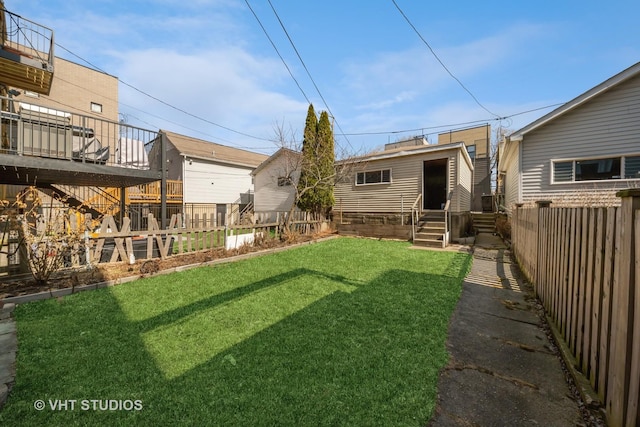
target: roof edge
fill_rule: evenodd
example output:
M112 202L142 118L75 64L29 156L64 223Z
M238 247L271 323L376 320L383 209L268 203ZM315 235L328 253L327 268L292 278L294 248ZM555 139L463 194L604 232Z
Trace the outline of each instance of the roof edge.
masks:
M524 135L542 126L564 114L576 108L595 97L615 87L640 73L640 61L578 96L531 123L509 135L510 140L521 141L524 137Z
M432 144L427 146L399 151L396 151L391 153L379 152L354 158L337 161L336 164L345 164L357 162L372 161L401 157L426 153L444 151L457 149L466 147L463 142L456 142L458 143L442 144Z

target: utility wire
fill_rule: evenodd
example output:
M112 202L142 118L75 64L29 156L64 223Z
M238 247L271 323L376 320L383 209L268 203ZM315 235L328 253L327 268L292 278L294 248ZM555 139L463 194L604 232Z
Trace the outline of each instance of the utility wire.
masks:
M152 117L194 132L213 138L216 142L220 141L235 145L238 148L246 149L267 150L267 147L262 147L242 146L237 143L218 136L214 135L186 126L185 125L157 115L133 106L122 102L119 100L111 98L86 87L77 84L60 77L59 75L55 75L54 78L69 85L74 86L89 93L99 96L104 99L115 102L122 106L138 111ZM157 126L131 114L127 113L126 115L130 116L152 128L162 129L162 126ZM82 113L84 113L84 111L70 105L51 99L54 102ZM126 113L119 113L124 115Z
M337 126L340 131L340 135L344 136L348 144L353 151L353 147L350 142L346 135L340 126L335 116L332 112L314 79L311 74L294 43L288 32L275 8L272 3L271 0L267 0L270 6L280 25L296 54L317 92L324 104L328 112L334 120L335 125ZM244 0L247 2L248 4L248 0Z
M418 36L422 41L428 48L436 59L448 74L470 95L476 103L478 105L487 112L495 117L499 117L499 115L495 114L482 104L472 92L455 76L438 56L430 45L413 24L406 15L396 2L395 0L391 0L400 13Z
M239 131L233 129L219 124L189 112L181 108L175 106L144 91L118 78L118 81L124 85L166 106L182 113L186 115L223 129L227 130L234 133L254 139L272 142L268 139L259 137ZM83 58L57 43L56 45L75 57L88 64L97 70L107 74L105 71Z
M433 126L410 129L403 130L385 131L350 133L346 135L353 136L378 135L395 134L413 132L445 128L452 128L470 125L480 123L485 123L491 121L500 121L521 115L541 110L559 106L565 103L558 103L536 108L501 117L464 122L451 124Z
M289 74L296 84L298 88L306 100L309 105L311 102L302 88L298 81L295 77L281 54L273 41L269 35L266 29L259 18L254 10L251 6L248 0L245 0L245 2L255 18L263 31L265 35L278 55L285 67L289 73Z

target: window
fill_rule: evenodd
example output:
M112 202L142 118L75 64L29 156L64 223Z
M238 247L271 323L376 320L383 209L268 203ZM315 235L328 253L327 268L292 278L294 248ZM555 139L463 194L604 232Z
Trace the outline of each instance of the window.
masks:
M620 156L615 158L610 158L587 160L583 160L575 161L575 180L578 181L604 180L621 178L621 160Z
M91 102L90 107L91 111L97 113L101 113L103 112L103 108L102 104Z
M640 156L635 156L631 157L624 157L624 171L625 179L636 179L640 178Z
M618 179L636 179L640 178L640 156L628 156L626 157L615 157L591 159L580 159L572 160L552 161L552 183L565 183L585 181L615 180Z
M372 184L391 183L391 169L384 169L382 170L370 171L362 172L358 172L356 176L356 185L365 185Z
M476 146L474 145L470 145L466 147L471 160L475 160L476 154Z
M554 179L555 182L571 182L573 179L573 161L568 162L558 162L554 163L553 169Z
M278 177L277 181L277 185L280 187L287 186L291 186L292 184L291 179L288 177Z

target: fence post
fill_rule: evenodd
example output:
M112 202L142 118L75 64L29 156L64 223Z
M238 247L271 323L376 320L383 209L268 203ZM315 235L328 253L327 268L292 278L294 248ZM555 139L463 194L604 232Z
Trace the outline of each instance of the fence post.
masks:
M542 221L543 208L549 208L552 202L548 200L536 201L537 213L536 211L537 223L535 253L535 265L536 270L534 276L535 284L534 288L536 295L540 297L546 290L546 278L542 278L540 274L541 271L545 271L547 259L545 260L540 258L546 254L546 248L542 247L545 243L547 238L546 234L540 232L541 224L548 225ZM543 295L542 299L544 304L547 303ZM544 267L540 268L542 264Z
M619 240L616 255L614 284L612 294L612 305L615 309L615 313L612 319L611 334L612 350L611 348L610 375L606 404L609 426L636 425L638 402L638 383L640 379L639 362L632 357L638 357L640 350L640 289L636 285L635 268L636 259L635 246L636 233L634 221L635 211L640 208L640 189L628 189L617 192L616 196L621 198L621 207Z

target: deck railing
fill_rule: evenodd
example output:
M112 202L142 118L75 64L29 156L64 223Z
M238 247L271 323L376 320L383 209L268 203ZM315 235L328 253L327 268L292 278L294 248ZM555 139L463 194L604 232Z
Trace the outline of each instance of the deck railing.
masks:
M22 17L4 9L0 9L0 13L3 15L0 19L0 39L4 49L11 49L18 52L26 54L32 57L36 57L43 62L53 67L54 53L54 45L53 30Z
M139 128L90 116L40 106L9 97L0 97L4 108L1 112L2 128L1 153L49 158L143 170L150 170L149 154L155 143L160 141L158 132Z
M49 94L53 78L54 68L54 44L53 31L48 28L0 8L0 63L2 70L0 77L0 82L6 86L18 88L42 94ZM6 95L6 89L1 93Z

